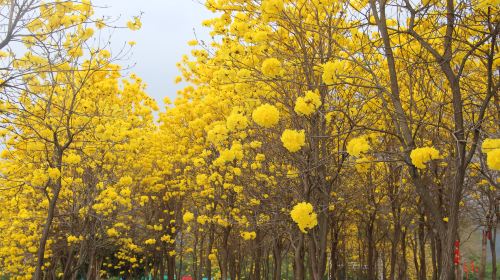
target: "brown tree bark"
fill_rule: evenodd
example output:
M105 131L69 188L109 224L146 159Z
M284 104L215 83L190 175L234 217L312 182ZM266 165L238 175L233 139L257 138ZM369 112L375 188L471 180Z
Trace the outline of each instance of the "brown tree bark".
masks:
M43 278L43 274L42 267L44 263L44 257L47 241L49 237L50 232L56 209L56 206L62 186L62 180L60 176L55 182L52 182L53 189L53 193L51 198L49 202L49 207L47 215L40 240L39 246L37 252L37 259L35 268L35 272L33 276L33 280L40 280ZM62 165L62 157L63 153L60 149L56 149L56 153L55 160L56 164L55 168L61 171Z
M304 238L302 234L299 239L299 241L296 248L295 247L294 262L293 266L294 274L294 280L304 280L305 278L305 271L304 260L305 256L304 245Z

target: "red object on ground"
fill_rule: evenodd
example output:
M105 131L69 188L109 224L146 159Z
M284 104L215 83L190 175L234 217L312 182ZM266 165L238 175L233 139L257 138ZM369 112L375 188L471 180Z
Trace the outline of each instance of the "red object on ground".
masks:
M181 280L192 280L194 279L190 276L182 276Z
M460 241L458 240L457 239L454 243L455 247L454 254L454 263L455 265L459 265L460 261Z

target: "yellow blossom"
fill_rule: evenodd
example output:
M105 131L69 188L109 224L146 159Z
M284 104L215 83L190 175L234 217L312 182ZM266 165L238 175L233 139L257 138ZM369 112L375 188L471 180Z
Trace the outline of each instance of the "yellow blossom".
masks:
M264 75L272 77L277 77L281 75L282 68L281 67L281 63L278 59L274 58L269 58L263 61L262 65L261 70Z
M490 169L495 170L499 170L500 172L500 149L495 149L487 153L487 164Z
M426 167L426 163L432 160L439 159L441 158L439 151L432 147L420 147L422 148L417 148L411 151L410 156L412 163L416 167L420 169L425 169Z
M346 65L344 61L336 61L334 62L327 62L327 63L323 65L323 71L322 78L325 83L329 85L334 84L337 80L337 76L338 72L344 70Z
M303 233L307 233L306 229L310 229L314 228L317 224L317 215L314 211L312 204L306 202L297 203L293 208L290 213L293 221L297 224L299 228Z
M49 178L53 180L54 180L58 179L61 175L61 173L59 169L57 168L48 168L47 170Z
M127 27L131 30L135 31L140 29L142 26L142 24L139 17L134 17L133 21L128 21L127 23Z
M229 131L240 130L246 129L248 125L248 121L247 119L243 114L239 113L232 113L231 115L227 117L227 120L226 125L229 130Z
M151 238L152 239L148 239L143 242L147 245L154 245L156 242L156 240Z
M208 255L208 259L211 261L216 261L217 259L216 255L213 253L212 253Z
M188 223L194 219L194 214L188 211L186 211L183 216L183 219L184 223Z
M286 129L283 133L281 137L281 142L282 140L283 145L288 151L292 152L296 152L300 150L305 144L305 134L304 130L294 130Z
M315 112L321 105L322 103L320 97L319 92L315 91L307 91L303 97L302 96L297 98L294 109L299 115L303 115L308 116Z
M275 106L268 104L263 104L255 109L252 114L252 117L255 122L256 123L261 126L267 128L273 127L275 125L279 122L279 111Z
M256 238L256 233L252 231L253 232L247 232L245 231L240 233L241 237L245 240L252 240Z
M106 231L106 232L109 237L114 237L118 236L118 232L115 228L111 228Z
M357 157L360 157L362 153L366 153L370 148L370 146L367 140L363 137L359 137L353 139L349 141L346 148L349 155Z

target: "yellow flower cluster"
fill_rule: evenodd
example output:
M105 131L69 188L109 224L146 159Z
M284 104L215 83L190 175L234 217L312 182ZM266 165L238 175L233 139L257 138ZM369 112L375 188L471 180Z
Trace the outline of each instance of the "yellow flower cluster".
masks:
M73 243L78 241L80 240L79 237L73 235L69 235L67 238L67 242L69 243Z
M229 131L242 130L248 127L248 120L243 114L239 113L232 113L232 114L228 116L226 121L226 125Z
M183 216L183 221L184 223L188 223L194 219L194 214L191 212L187 211Z
M134 17L134 20L132 21L128 21L127 23L127 27L131 30L135 31L140 29L142 26L142 24L139 17Z
M109 237L117 237L119 235L118 231L114 228L109 228L106 232Z
M130 186L133 182L133 181L132 177L128 176L124 176L120 178L117 184L120 186Z
M216 261L217 259L217 258L216 254L212 253L208 255L208 259L211 261Z
M252 231L253 232L249 232L243 231L245 232L241 232L241 237L245 240L252 240L256 238L256 233Z
M296 101L294 109L299 115L303 115L308 116L315 112L321 105L322 104L319 92L317 91L307 91L303 97L298 97Z
M282 141L284 147L289 151L293 153L299 151L305 144L305 134L304 130L294 130L286 129L283 133L281 137L281 141Z
M412 163L416 167L420 169L425 169L426 165L425 164L429 161L437 159L440 159L441 157L438 150L433 147L424 147L420 148L417 148L411 151L410 156Z
M206 185L209 181L208 180L208 176L205 174L198 174L196 177L196 182L198 186L202 186Z
M202 225L204 225L211 220L210 219L208 216L204 215L199 215L201 216L198 216L196 220L198 221L196 222Z
M494 139L488 138L484 140L482 144L482 151L486 153L487 153L496 149L500 149L500 138L496 139Z
M76 164L80 162L81 161L81 157L79 155L72 153L71 153L64 158L64 162L68 164Z
M263 127L268 128L272 127L278 123L279 121L279 111L275 106L268 104L263 104L255 109L252 114L252 118L254 122Z
M340 71L344 70L345 65L345 61L342 61L338 60L338 61L331 62L331 61L324 64L323 67L323 71L322 78L323 82L324 82L329 85L335 83L337 79L337 75Z
M261 70L264 75L271 77L277 77L281 75L282 69L281 63L278 59L274 58L269 58L263 61L262 65Z
M261 6L262 4L262 11L264 11L266 13L272 14L276 14L282 11L284 7L284 1L282 0L263 0Z
M213 164L217 166L221 166L228 162L231 162L235 160L235 159L240 160L243 158L243 147L241 143L234 141L230 149L225 149L220 151L220 155Z
M488 167L494 170L499 170L500 172L500 149L496 149L492 151L487 153L487 163Z
M58 179L61 175L61 173L59 169L57 168L48 168L47 173L48 171L48 175L50 179L54 180Z
M483 142L482 147L482 151L487 154L487 164L490 169L495 170L500 170L500 139L485 139Z
M150 239L148 239L144 241L144 244L148 245L152 245L156 244L156 240L152 238Z
M207 140L213 144L215 145L219 145L220 144L227 139L228 135L228 130L225 125L219 124L215 125L212 129L208 131L207 136Z
M349 155L357 157L360 157L362 153L366 153L370 148L370 146L368 142L365 138L366 137L359 137L353 139L349 141L346 148Z
M297 203L293 208L290 213L292 220L297 224L299 228L303 233L307 233L306 229L310 229L314 228L317 224L317 215L314 211L312 204L306 202Z
M47 182L49 179L48 175L46 174L44 170L43 170L38 169L33 172L33 175L31 179L31 184L34 186L42 186L47 183Z

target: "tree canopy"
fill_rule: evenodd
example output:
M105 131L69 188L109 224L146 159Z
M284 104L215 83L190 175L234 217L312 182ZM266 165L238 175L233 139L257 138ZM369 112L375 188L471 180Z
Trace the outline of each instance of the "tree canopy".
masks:
M173 102L166 98L163 109L146 92L146 84L135 74L124 76L123 63L128 46L113 55L106 32L118 28L111 20L95 17L96 6L89 1L0 0L1 27L0 116L1 155L0 177L0 275L9 279L105 279L116 276L138 279L149 275L157 279L191 276L195 279L353 279L458 279L467 269L468 254L461 247L476 228L483 232L479 277L485 277L487 243L493 258L492 279L496 279L496 230L500 214L500 111L499 2L495 0L424 1L402 0L208 0L203 4L215 14L201 24L211 29L211 42L193 40L191 53L180 58L178 82L186 83ZM141 29L140 17L134 17L122 26L134 30Z

